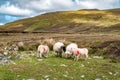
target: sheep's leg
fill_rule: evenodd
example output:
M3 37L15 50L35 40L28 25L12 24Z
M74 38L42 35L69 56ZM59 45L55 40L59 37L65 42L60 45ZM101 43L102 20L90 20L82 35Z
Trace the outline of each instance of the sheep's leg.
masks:
M59 54L57 51L57 56L58 58Z
M42 53L40 53L40 58L42 58Z
M59 55L62 59L62 53L59 53Z
M78 54L76 60L77 58L76 62L77 60L78 62L79 56Z
M46 58L48 58L48 52L46 55Z
M74 61L78 61L79 57L79 55L75 55L74 57Z
M43 55L46 57L44 58L48 58L48 53L47 53Z
M40 54L38 50L37 52L37 55L35 55L39 58L40 57L39 54Z
M88 57L88 53L85 54L85 58L87 61Z
M68 54L66 54L66 58L68 58Z
M73 58L74 56L74 61L76 61L77 57L78 56L74 54Z
M54 53L56 56L57 58L59 55L60 54L56 51L54 51Z
M76 55L74 58L74 61L76 61Z

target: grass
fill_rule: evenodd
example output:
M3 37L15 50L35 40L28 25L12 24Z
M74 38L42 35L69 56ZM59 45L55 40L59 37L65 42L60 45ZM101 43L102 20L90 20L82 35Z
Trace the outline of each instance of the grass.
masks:
M118 11L110 10L112 11L106 10L97 10L93 9L95 10L84 10L70 11L66 11L56 12L48 13L31 18L24 19L9 23L1 27L0 29L5 30L16 30L20 31L18 30L27 31L44 31L61 32L66 32L66 34L68 30L68 32L75 32L75 33L77 32L82 33L80 32L85 32L85 31L90 33L91 32L97 32L103 30L105 28L109 28L114 27L114 25L118 24L119 27L120 21L120 15L115 13L118 13ZM109 34L110 30L116 30L118 29L112 28L114 29L111 29L107 31L104 30L104 32L108 32ZM92 29L96 28L95 29L95 30ZM67 29L67 31L65 30ZM116 31L118 32L120 31Z
M49 22L46 20L41 20L40 22L32 25L24 31L32 31L38 28L43 28L43 26L48 25L49 25Z
M92 57L104 53L105 51L105 49L97 51L95 53L91 53L93 49L89 50L89 55L91 59L85 60L82 58L80 58L78 62L73 61L73 59L65 59L65 57L61 58L56 57L50 53L49 58L44 58L42 59L44 60L40 61L35 57L28 57L21 59L17 59L14 57L11 59L17 64L4 65L0 65L0 80L27 80L31 79L38 80L93 80L97 79L106 80L119 80L120 78L120 62L113 58L113 59L108 58L102 59L97 59ZM113 35L109 34L68 34L50 33L52 34L46 33L35 33L37 34L31 33L8 33L8 36L3 36L6 34L1 34L0 39L0 44L4 44L8 42L21 42L19 41L28 42L26 43L30 42L30 43L25 45L31 49L24 49L19 52L22 54L30 54L30 52L29 52L31 50L35 51L36 47L36 45L28 45L34 43L36 44L37 40L39 40L42 38L47 38L52 37L57 40L63 39L64 38L68 41L73 41L77 43L78 43L79 47L85 47L90 48L90 46L96 46L106 41L113 40L120 40L120 35L112 34ZM115 46L112 43L109 47L107 48ZM2 46L4 45L0 45L0 47ZM120 43L118 42L119 43L114 43L116 44ZM35 54L34 51L33 53ZM25 51L27 51L28 50L28 52ZM99 55L101 56L103 55Z
M120 78L120 63L112 63L111 64L110 59L97 59L93 58L93 55L90 55L91 59L87 60L85 60L82 58L77 62L73 61L73 59L68 59L55 57L54 55L50 54L49 58L43 58L43 60L41 61L37 61L39 60L35 57L31 57L23 59L14 59L14 60L16 64L6 65L0 65L0 80L25 80L29 79L40 80L94 80L100 78L98 79L105 80L119 80Z

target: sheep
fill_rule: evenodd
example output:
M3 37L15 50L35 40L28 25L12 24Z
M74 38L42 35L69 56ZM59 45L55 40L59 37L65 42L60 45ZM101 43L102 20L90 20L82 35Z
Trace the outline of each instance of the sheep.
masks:
M42 57L42 56L46 57L47 59L49 51L49 47L46 45L39 45L37 51L37 57L43 58Z
M62 53L65 52L65 45L61 42L56 42L53 46L53 50L55 55L61 57L62 57Z
M66 58L71 57L72 57L72 56L74 52L74 50L78 48L78 45L75 43L70 43L66 48L66 53L65 51Z
M80 55L85 57L85 59L88 59L88 49L86 48L78 48L74 50L74 60L77 61L78 61Z

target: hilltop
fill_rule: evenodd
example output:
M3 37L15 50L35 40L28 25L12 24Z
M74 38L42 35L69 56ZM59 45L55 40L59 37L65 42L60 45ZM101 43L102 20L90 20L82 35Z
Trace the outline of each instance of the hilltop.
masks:
M30 18L18 20L10 23L5 24L5 25L0 27L0 30L3 31L25 31L46 32L56 32L73 33L94 33L98 32L111 33L119 33L120 25L120 9L101 10L95 9L86 10L88 9L81 9L83 10L69 11L65 11L53 12L44 14Z

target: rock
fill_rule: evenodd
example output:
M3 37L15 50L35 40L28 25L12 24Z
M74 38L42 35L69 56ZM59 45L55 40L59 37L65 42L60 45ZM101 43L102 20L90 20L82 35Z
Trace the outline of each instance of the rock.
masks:
M38 61L42 61L44 59L38 59Z
M31 79L26 79L29 80L36 80L33 78L29 78Z
M111 75L114 73L111 72L107 72Z
M103 59L103 57L101 56L93 56L93 58L99 59Z
M44 78L47 78L45 79L49 78L50 75L45 75Z
M9 58L0 53L0 64L4 64L2 65L7 64L15 64L15 62L14 62Z
M102 80L100 78L96 78L95 80Z
M85 76L86 75L81 75L81 78L84 78Z
M67 77L69 77L65 74L62 76Z
M66 67L68 66L64 64L62 64L59 66Z
M85 65L83 64L81 64L81 67L85 67Z

